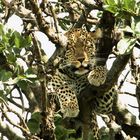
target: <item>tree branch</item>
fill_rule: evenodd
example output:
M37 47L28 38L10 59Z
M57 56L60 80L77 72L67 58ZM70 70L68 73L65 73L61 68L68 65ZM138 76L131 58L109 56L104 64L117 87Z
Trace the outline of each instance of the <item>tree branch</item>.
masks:
M20 140L26 140L26 139L19 136L18 135L18 134L13 131L14 130L7 125L2 123L4 122L0 119L0 132L10 140L11 138L15 140L17 139Z
M42 90L40 97L41 95L40 105L41 103L41 112L42 116L41 129L41 138L45 139L44 140L48 138L50 140L52 139L53 140L55 139L54 130L54 123L53 119L54 115L54 111L51 107L50 102L48 99L48 94L46 88L47 87L46 84L47 83L46 78L46 74L45 67L42 62L42 55L40 47L38 42L37 41L37 40L33 33L32 36L32 38L35 50L35 58L36 58L38 62L37 64L38 72L38 76L40 84L41 92Z
M140 82L139 85L136 86L136 95L139 108L139 120L140 118Z
M139 120L140 118L140 68L139 64L136 63L136 59L134 55L134 53L131 58L131 62L132 76L133 76L136 83L136 96L138 104L139 112Z
M114 101L113 111L113 115L115 115L116 121L118 124L122 126L122 130L128 135L133 136L139 138L140 138L140 123L137 122L136 117L137 116L135 116L130 112L128 110L124 104L117 98L119 97L116 97Z
M40 140L39 139L39 138L34 135L31 134L29 129L24 119L19 113L14 110L11 109L6 102L2 99L1 99L3 103L0 107L0 109L2 113L3 116L7 121L8 122L13 126L16 127L22 131L25 136L26 137L30 139ZM20 124L18 124L18 123L13 121L7 113L7 112L11 112L15 114L19 119L20 120ZM6 108L4 108L5 105Z
M27 88L21 91L23 92L23 93L26 97L29 103L31 113L32 112L36 112L40 111L40 106L39 105L40 101L39 98L36 98L39 96L38 93L40 93L40 90L37 88L27 86ZM35 95L37 94L38 96L36 97ZM37 84L36 86L38 86ZM35 91L37 92L34 92Z
M46 34L51 41L57 45L63 46L63 41L59 39L62 39L58 37L58 34L56 34L54 28L51 28L49 24L50 23L47 23L45 19L42 15L42 12L38 5L35 1L36 0L30 0L30 2L32 6L32 10L36 17L36 20L38 24L40 31L41 31Z
M124 69L130 58L131 54L122 54L124 55L119 55L113 63L113 64L107 75L107 77L106 81L102 87L101 85L101 88L105 88L108 89L109 88L117 82L118 78L119 77L121 73Z

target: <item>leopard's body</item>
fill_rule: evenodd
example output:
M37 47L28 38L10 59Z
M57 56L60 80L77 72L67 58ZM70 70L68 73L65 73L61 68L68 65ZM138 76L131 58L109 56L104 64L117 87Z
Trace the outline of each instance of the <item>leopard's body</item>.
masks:
M99 86L105 82L106 78L107 70L105 66L96 66L95 63L96 59L95 55L96 51L96 44L101 36L101 34L100 30L99 30L95 32L89 32L85 29L78 28L70 30L66 33L67 39L68 37L68 44L66 48L65 54L62 58L61 57L62 61L59 66L51 80L48 84L48 88L52 93L56 93L57 96L60 104L60 109L63 114L64 117L76 117L79 113L79 107L77 97L83 89L85 89L88 84L91 84L95 86ZM95 108L94 110L94 114L106 114L110 113L112 109L113 97L113 93L112 88L110 91L105 93L101 96L99 97L95 97L95 102L93 103ZM95 139L97 136L97 130L95 127L97 125L94 125L93 131L95 131L96 129L95 135ZM93 120L94 124L97 124L95 115Z

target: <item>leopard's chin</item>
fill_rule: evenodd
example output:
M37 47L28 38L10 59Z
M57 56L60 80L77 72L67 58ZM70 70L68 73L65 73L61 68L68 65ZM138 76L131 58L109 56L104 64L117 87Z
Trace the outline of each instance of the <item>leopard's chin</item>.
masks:
M83 75L89 72L89 70L87 69L79 69L74 72L76 75Z

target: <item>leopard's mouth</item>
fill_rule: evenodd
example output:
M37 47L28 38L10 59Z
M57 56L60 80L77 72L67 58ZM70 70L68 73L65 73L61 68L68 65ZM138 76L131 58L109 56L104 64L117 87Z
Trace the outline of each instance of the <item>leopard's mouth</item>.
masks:
M89 72L89 67L84 67L82 66L78 68L73 68L72 70L75 74L80 75L81 75L85 74Z

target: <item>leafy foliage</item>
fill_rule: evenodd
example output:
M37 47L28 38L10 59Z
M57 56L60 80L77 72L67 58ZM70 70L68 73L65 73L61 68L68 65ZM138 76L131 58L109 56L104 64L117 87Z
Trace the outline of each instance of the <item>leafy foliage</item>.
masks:
M120 54L130 54L131 53L134 46L136 42L136 39L125 38L121 40L120 40L117 45L117 48Z
M22 110L22 114L30 114L32 117L20 117L20 115L14 112L19 118L20 122L20 127L11 123L14 126L18 127L22 132L27 134L24 136L33 139L35 138L31 136L37 136L42 131L40 127L42 122L41 114L39 109L42 108L42 104L40 103L40 99L43 92L42 87L43 80L47 77L49 81L49 75L52 71L47 67L47 68L42 66L46 65L41 60L39 53L42 55L44 53L41 48L36 48L38 42L35 44L32 37L29 34L35 30L42 30L36 22L32 23L34 21L38 20L38 15L32 15L32 11L22 17L21 15L29 11L24 10L18 15L23 18L24 24L24 29L22 33L17 32L10 29L6 27L4 22L0 24L0 104L1 110L4 110L3 103L12 103ZM115 47L117 51L116 55L127 55L132 53L134 47L139 44L140 32L140 2L135 0L103 0L102 7L101 9L100 5L92 5L93 13L97 10L97 15L94 19L100 20L102 16L103 12L107 11L113 14L115 18L115 28L119 29L123 34L121 38L117 43ZM59 28L65 32L78 23L86 24L87 28L95 29L94 23L87 18L92 19L91 11L86 13L85 11L90 9L91 7L86 7L86 5L82 6L83 2L82 0L77 2L76 1L58 0L58 2L54 3L46 11L45 10L41 16L41 19L45 13L52 20L54 20L55 33L57 34L59 32ZM57 140L82 140L82 138L73 138L72 136L76 134L76 129L66 129L62 124L63 117L57 112L54 119L55 127L55 132ZM8 14L3 13L6 22L10 12L11 15L14 9L19 3L14 7L12 2L9 7L1 1L0 0L0 14L6 9L11 10ZM102 134L102 140L109 140L109 135L107 131L106 133ZM36 8L32 8L33 4L29 6L29 2L24 1L27 9L30 10ZM26 109L23 95L27 98L29 107ZM18 89L17 97L13 96L14 89ZM21 104L19 104L14 100L20 99ZM47 29L47 32L53 33L53 30ZM53 39L53 34L52 36L48 33L48 37L51 36L50 39ZM29 133L27 133L22 127L27 129ZM88 140L93 140L92 135ZM31 15L27 19L25 18L27 15ZM59 12L62 16L64 13L64 17L59 16ZM7 107L6 109L10 112L11 110ZM37 102L39 104L37 109L36 105ZM45 73L45 68L49 74ZM3 117L7 119L3 112ZM43 3L40 7L43 9ZM58 16L54 16L55 13ZM78 20L81 18L83 20ZM52 9L52 14L51 11L51 7ZM87 15L85 14L90 13Z
M135 0L121 0L123 1L115 0L104 0L105 6L104 4L105 9L115 14L115 16L126 18L128 18L133 15L135 15L135 16L140 14L139 9L139 4L138 6Z
M35 134L39 133L40 129L40 127L41 117L40 112L35 112L30 116L32 117L28 120L27 124L29 128L31 133Z
M1 60L0 60L2 68L1 66L0 69L0 76L1 86L3 86L3 91L9 91L9 93L5 93L5 92L2 93L7 95L10 94L11 89L11 85L16 85L16 84L20 87L18 88L24 89L28 84L33 83L35 78L36 78L36 75L30 71L30 74L28 69L26 70L24 69L24 65L26 65L26 62L24 60L25 57L27 57L27 54L21 55L23 49L29 49L27 48L31 47L31 37L29 36L24 37L19 33L10 29L8 29L4 26L1 23L0 26L0 48ZM23 60L19 63L18 64L18 60ZM7 70L5 68L6 66Z
M59 114L55 116L55 120L56 130L55 131L57 140L62 140L62 139L66 140L64 139L69 140L80 140L78 139L70 138L71 133L72 134L75 134L77 132L73 129L67 129L63 126L62 125L62 116L60 116Z

